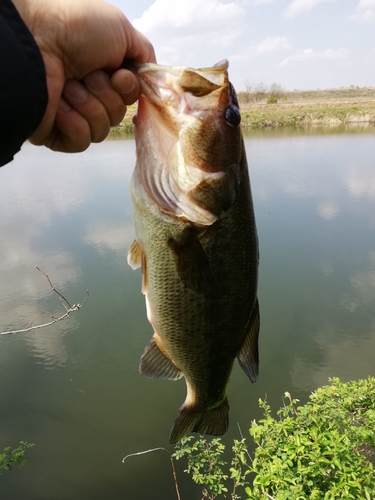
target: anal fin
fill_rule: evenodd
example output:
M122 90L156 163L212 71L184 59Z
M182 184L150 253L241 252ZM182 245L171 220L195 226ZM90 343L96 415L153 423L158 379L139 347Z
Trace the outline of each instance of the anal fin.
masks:
M167 356L161 351L156 342L155 335L147 345L141 358L139 370L141 374L148 377L157 379L164 378L171 380L178 380L184 375Z
M207 435L220 436L226 433L228 427L229 419L228 415L229 411L229 405L226 396L224 399L217 407L205 410L200 410L191 405L185 404L180 408L171 431L169 440L172 445L191 432Z
M258 342L260 323L259 304L257 298L249 323L249 329L244 341L237 355L238 360L241 367L245 373L249 378L251 382L255 382L257 378L259 370L259 359Z

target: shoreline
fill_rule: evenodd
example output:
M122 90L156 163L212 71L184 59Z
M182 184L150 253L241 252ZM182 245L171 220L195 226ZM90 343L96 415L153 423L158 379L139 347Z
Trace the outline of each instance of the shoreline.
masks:
M241 122L242 127L247 129L278 128L286 126L299 127L314 125L328 125L337 126L349 124L375 124L375 99L366 99L364 100L355 100L347 101L337 100L322 102L317 102L314 100L303 102L298 101L294 102L282 100L274 104L260 103L240 103L242 121ZM136 111L136 105L131 105L128 109L126 116L119 125L112 128L110 134L114 135L126 133L133 133L133 117Z

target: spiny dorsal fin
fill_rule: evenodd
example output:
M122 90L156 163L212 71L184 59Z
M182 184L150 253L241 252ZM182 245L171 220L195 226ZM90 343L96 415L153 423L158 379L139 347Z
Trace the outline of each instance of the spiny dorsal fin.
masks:
M140 245L138 241L134 239L133 245L132 243L131 247L128 252L127 260L128 264L132 269L136 269L140 267L142 262L142 250Z
M178 241L172 238L168 239L168 244L172 251L176 263L179 276L183 283L189 288L198 293L202 293L208 290L212 285L213 281L208 258L198 238L189 230L185 230L182 236Z
M142 375L155 379L164 378L171 380L178 380L184 375L165 354L161 351L157 345L154 336L147 345L141 358L139 370Z
M225 434L228 428L229 419L228 415L229 411L229 405L226 396L223 401L216 407L208 410L200 411L193 406L185 404L180 408L171 431L169 441L173 444L180 440L184 436L192 432L209 435L218 436Z
M240 366L252 382L256 381L258 374L259 362L258 341L260 324L260 320L258 299L257 298L249 323L249 330L239 352L238 352L237 356Z

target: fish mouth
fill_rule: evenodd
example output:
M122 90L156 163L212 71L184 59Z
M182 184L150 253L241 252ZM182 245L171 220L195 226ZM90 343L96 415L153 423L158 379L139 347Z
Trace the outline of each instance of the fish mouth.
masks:
M218 212L202 200L196 200L192 197L200 185L203 194L226 176L226 169L236 163L238 154L217 154L217 144L221 143L225 149L228 124L225 124L225 111L231 103L231 85L228 80L228 61L224 60L209 68L198 68L162 66L154 63L134 63L132 70L138 79L141 89L137 112L133 119L136 140L138 136L137 157L137 182L163 213L204 226L212 225L218 219Z
M223 60L211 67L201 68L195 69L187 67L178 67L159 65L155 63L145 63L133 61L129 68L137 75L141 89L141 98L146 98L155 105L160 106L168 106L169 109L173 108L178 113L190 114L199 117L201 113L197 112L195 104L197 98L208 96L219 89L226 88L230 85L228 81L228 68L229 64L227 60Z

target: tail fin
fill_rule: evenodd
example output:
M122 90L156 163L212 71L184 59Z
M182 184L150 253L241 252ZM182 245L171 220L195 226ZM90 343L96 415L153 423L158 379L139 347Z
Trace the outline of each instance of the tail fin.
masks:
M194 432L202 434L206 434L216 436L220 436L226 433L228 428L229 418L228 419L229 405L226 397L216 408L205 410L198 410L193 406L185 404L181 407L175 419L173 427L171 431L169 440L171 444L174 444L187 434Z

